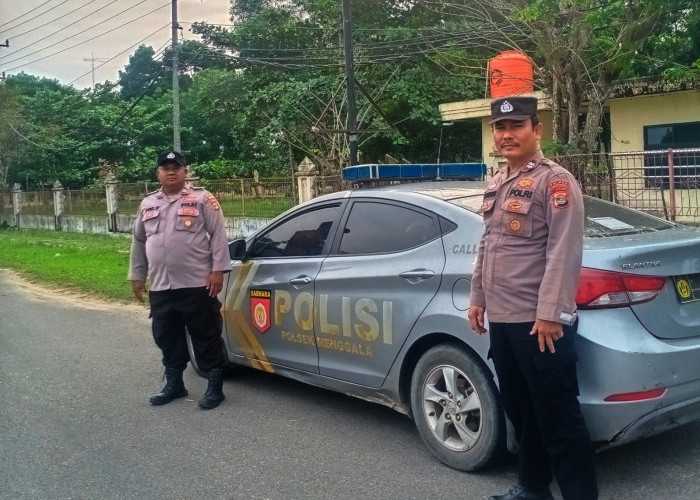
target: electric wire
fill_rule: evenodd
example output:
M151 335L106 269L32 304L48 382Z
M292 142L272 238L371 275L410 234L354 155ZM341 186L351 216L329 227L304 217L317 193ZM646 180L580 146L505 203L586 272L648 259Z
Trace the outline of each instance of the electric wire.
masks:
M120 0L112 0L111 2L99 8L87 15L77 20L71 24L57 30L31 43L17 49L1 57L0 58L3 59L23 50L40 42L74 25L90 16L99 11ZM47 23L34 29L12 37L14 41L15 40L23 35L47 25L55 21L56 20ZM75 12L75 10L67 14L65 15ZM97 0L93 0L89 3L91 3ZM57 20L61 18L55 19Z
M4 70L4 71L8 72L48 58L89 42L122 28L125 26L156 12L172 4L169 1L168 3L136 18L110 30L104 32L98 35L78 43L66 48L42 57ZM9 62L4 63L9 65Z
M6 62L3 64L10 64L14 62L28 57L43 51L49 48L60 44L95 28L117 17L126 12L147 1L148 0L141 0L133 5L108 18L85 29L56 42L22 56L16 58ZM10 55L1 57L0 58L1 59ZM151 11L150 13L146 14L147 15L155 11Z
M27 23L36 19L46 13L56 8L57 8L71 0L64 0L64 1L57 5L48 9L45 11L21 23L9 28L6 28L5 31L9 31L14 29Z
M27 15L54 0L47 0L41 4L18 16L2 24L0 24L0 28L2 28L8 24L10 24L15 21Z

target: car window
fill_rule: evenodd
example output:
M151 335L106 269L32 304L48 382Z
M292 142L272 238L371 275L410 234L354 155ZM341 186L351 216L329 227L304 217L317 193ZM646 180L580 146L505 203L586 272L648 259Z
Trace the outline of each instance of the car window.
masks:
M344 229L338 252L344 254L363 254L395 252L415 247L432 240L440 235L440 227L435 218L415 210L394 204L371 202L357 202L353 205Z
M340 217L341 209L340 205L333 205L307 211L288 219L279 225L257 237L251 248L251 257L284 257L317 256L322 254L325 244L334 221Z
M585 196L584 200L585 222L585 236L590 238L595 237L605 237L658 231L673 228L674 224L650 215L626 207L602 200Z

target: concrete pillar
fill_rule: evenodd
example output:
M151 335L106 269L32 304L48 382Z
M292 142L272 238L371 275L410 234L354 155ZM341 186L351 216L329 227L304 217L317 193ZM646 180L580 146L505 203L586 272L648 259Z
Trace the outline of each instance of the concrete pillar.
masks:
M117 222L118 202L118 182L114 174L109 174L105 180L106 199L108 219L108 230L111 232L118 232Z
M60 231L62 230L62 220L64 213L64 201L65 197L64 193L64 189L61 183L57 180L52 188L54 205L55 226L55 230Z
M298 180L298 186L299 204L312 199L317 196L316 181L318 174L316 167L310 159L307 156L299 165L295 174Z
M22 196L21 187L19 183L15 183L12 190L12 202L14 211L15 227L20 229L20 221L22 209Z

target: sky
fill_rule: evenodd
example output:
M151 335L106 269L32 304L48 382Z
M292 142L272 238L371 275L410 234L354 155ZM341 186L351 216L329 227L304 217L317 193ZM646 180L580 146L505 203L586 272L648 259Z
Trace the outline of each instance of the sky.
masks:
M71 84L77 88L91 88L93 57L95 82L116 81L120 71L128 64L129 58L140 45L151 45L156 52L171 40L172 0L0 0L0 45L9 39L9 47L0 46L0 74L4 71L6 76L23 72L37 76L56 79L63 84ZM206 21L212 24L230 24L229 13L230 0L177 0L178 20L182 27L180 39L197 39L190 29L192 22Z

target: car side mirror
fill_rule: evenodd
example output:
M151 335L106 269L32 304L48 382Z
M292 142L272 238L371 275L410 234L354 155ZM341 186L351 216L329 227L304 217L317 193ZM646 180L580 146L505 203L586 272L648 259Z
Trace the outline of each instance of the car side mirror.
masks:
M231 241L228 246L231 260L237 260L244 261L246 257L246 240L241 238Z

